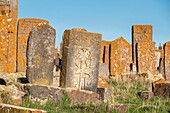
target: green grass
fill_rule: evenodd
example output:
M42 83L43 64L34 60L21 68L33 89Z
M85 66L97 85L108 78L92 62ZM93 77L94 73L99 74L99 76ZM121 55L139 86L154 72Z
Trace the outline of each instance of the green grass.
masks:
M75 105L71 103L69 98L66 95L61 101L57 102L51 101L47 101L47 103L42 105L40 102L36 101L37 102L32 102L27 98L26 97L23 101L23 105L21 106L26 107L40 109L45 110L49 113L119 113L118 110L109 109L108 106L110 104L123 104L128 106L126 113L168 113L169 110L170 112L170 99L165 98L161 97L154 97L153 99L149 100L144 100L139 98L137 94L138 92L142 91L146 91L151 90L151 84L148 80L143 77L132 77L122 76L122 78L116 79L109 79L109 88L111 88L113 93L111 98L106 102L99 105L89 104L79 104Z
M150 100L146 100L139 98L139 96L137 94L138 92L143 91L151 91L152 89L151 83L149 82L147 78L141 77L126 77L123 79L124 78L120 78L116 80L110 80L109 86L112 88L113 88L113 92L114 96L112 98L114 101L114 103L124 104L128 106L128 109L126 113L168 113L169 110L170 112L170 99L161 97L154 97L154 98ZM119 96L117 98L117 95L121 95ZM127 98L122 98L125 97Z

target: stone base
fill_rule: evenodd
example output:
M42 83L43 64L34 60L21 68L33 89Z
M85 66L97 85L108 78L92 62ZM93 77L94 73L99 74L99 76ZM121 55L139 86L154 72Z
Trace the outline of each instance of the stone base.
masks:
M164 83L160 84L155 84L154 91L155 96L162 96L168 98L170 98L170 83Z
M99 103L98 94L94 92L91 91L79 90L71 88L66 88L66 89L58 87L42 85L28 84L27 84L24 89L25 89L26 93L27 91L28 93L31 97L31 99L36 100L42 100L43 102L49 100L53 100L57 101L61 100L64 96L68 96L68 97L71 101L73 103Z

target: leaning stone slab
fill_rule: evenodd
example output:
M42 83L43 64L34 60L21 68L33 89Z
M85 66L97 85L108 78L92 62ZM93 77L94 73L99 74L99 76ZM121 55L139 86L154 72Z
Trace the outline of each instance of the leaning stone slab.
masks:
M70 30L66 30L64 33L63 42L62 62L61 81L60 83L61 87L67 87L76 88L80 90L84 90L95 91L96 93L97 89L98 75L99 63L100 51L101 41L102 35L98 33L94 33L88 32L84 29L74 29Z
M54 29L51 26L47 25L41 25L33 28L28 39L28 44L27 55L27 66L26 75L30 83L41 84L49 85L53 83L53 73L54 59L55 41L55 37L56 33Z
M27 108L16 106L11 105L7 104L2 104L1 102L0 107L0 113L48 113L46 111L42 110L33 109Z

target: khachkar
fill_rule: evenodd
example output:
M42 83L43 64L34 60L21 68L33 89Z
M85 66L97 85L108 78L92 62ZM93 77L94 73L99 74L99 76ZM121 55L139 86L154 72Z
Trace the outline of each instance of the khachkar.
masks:
M63 87L68 87L75 88L81 90L85 90L96 91L97 89L98 76L99 60L100 52L101 40L102 36L101 34L88 32L84 29L73 29L71 30L66 30L64 33L63 42L63 46L62 65L61 77L60 86Z
M132 28L132 55L133 63L136 67L137 72L140 73L146 73L150 71L153 75L156 71L156 63L155 59L156 61L155 52L155 46L153 41L152 40L152 26L150 25L134 25ZM144 68L150 66L151 63L152 65L148 70ZM150 59L150 63L148 63L148 59ZM142 45L143 44L145 45ZM150 53L151 52L153 53ZM144 65L145 63L145 66Z
M111 44L110 60L110 74L115 76L116 75L123 75L130 74L130 65L132 62L131 48L131 44L128 43L123 37L119 37L118 39L112 41Z
M109 65L109 61L110 51L109 53L110 48L110 44L111 42L103 40L102 40L101 44L100 53L100 61L98 62L103 63L105 63Z
M18 10L18 0L0 0L0 72L16 72L16 40L17 28Z
M17 50L17 72L25 72L26 70L26 54L27 46L27 42L30 32L34 26L40 25L41 24L45 24L49 25L49 22L46 20L31 18L22 18L24 19L20 19L18 23L18 42L17 46L18 44L17 48L18 52Z
M168 42L166 42L164 46L164 58L165 62L164 60L165 65L164 63L165 67L165 76L166 80L170 80L170 41Z
M133 25L132 28L132 57L134 65L136 65L136 61L137 59L136 58L137 56L136 51L137 53L136 47L137 49L137 43L143 41L148 42L152 42L152 26L150 25Z
M150 73L155 74L156 72L157 66L156 68L156 63L155 48L155 43L153 42L149 42L141 41L143 42L139 42L137 45L137 70L139 74L150 72Z
M27 78L30 83L41 84L49 85L53 83L53 73L54 59L55 41L55 37L56 33L54 29L51 26L47 25L39 25L41 26L36 26L31 30L30 35L28 39L27 59L27 67L26 74Z

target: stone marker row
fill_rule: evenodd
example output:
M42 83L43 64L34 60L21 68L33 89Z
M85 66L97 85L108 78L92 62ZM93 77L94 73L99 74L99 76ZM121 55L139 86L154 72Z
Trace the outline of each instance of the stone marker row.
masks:
M169 69L170 71L170 65L169 61L170 57L170 42L165 43L164 47L163 48L160 44L159 49L156 49L155 44L156 43L152 41L152 26L150 25L136 25L132 26L132 45L131 45L122 37L119 38L110 42L111 41L107 41L103 40L102 43L100 50L100 63L103 63L108 64L110 75L120 75L134 73L142 74L144 73L148 73L148 72L152 74L160 73L165 76L165 77L168 81L170 78Z

